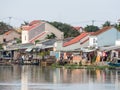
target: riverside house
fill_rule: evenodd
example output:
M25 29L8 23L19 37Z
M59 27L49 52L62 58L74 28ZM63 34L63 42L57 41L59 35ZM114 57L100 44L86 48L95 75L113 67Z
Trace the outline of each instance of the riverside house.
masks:
M63 37L63 32L62 32L50 24L46 22L38 20L35 20L30 23L28 24L30 25L24 26L22 27L23 31L22 29L22 43L35 43L36 40L42 40L46 39L47 35L50 35L52 32L56 37L58 39L62 39Z
M107 27L109 26L105 27L104 27L91 35L89 38L89 46L92 47L100 47L107 46L111 46L115 45L116 40L120 39L120 32L115 28L111 26Z
M15 43L15 39L21 39L21 37L20 33L16 32L18 31L12 30L10 30L6 32L2 35L0 35L0 43L11 43L11 44Z

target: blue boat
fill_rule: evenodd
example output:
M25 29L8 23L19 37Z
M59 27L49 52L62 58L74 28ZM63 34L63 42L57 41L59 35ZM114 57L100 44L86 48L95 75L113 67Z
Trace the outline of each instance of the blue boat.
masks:
M110 66L120 67L120 58L113 58L115 59L108 63L109 67Z

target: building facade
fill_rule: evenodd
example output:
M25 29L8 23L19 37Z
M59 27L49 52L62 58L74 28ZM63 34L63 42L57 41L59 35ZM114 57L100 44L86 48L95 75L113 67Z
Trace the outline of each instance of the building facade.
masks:
M109 26L111 27L105 27L92 34L89 39L89 46L94 47L98 47L107 46L111 46L115 45L115 41L120 38L119 35L120 37L120 33L116 28Z
M29 25L25 26L23 26L22 35L22 43L33 43L37 40L43 40L47 37L46 36L52 33L55 34L56 38L58 39L62 39L63 37L63 32L62 32L53 26L48 23L38 20L34 20L36 21L32 21Z

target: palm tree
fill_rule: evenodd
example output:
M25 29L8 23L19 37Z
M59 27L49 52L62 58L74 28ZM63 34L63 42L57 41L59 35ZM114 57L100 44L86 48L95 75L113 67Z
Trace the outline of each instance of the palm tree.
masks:
M49 33L46 37L46 39L52 39L56 38L56 35L53 33L52 32L49 36Z

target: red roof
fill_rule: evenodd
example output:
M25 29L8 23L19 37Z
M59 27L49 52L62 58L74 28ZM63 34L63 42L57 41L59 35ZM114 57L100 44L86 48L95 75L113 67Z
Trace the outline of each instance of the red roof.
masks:
M92 34L90 35L94 35L92 36L97 35L98 35L106 31L111 29L113 27L111 26L108 26L104 27L96 32L95 32Z
M23 26L22 29L27 31L31 30L36 27L40 25L41 24L43 23L39 20L35 20L31 22L30 23L30 24L26 26Z
M5 31L4 35L7 35L11 33L12 31L11 30L6 32Z
M36 23L41 23L41 21L39 20L35 20L29 23L31 24L28 25L38 24Z
M68 42L64 43L63 46L67 46L78 42L89 34L89 33L84 32L84 33L81 34Z

